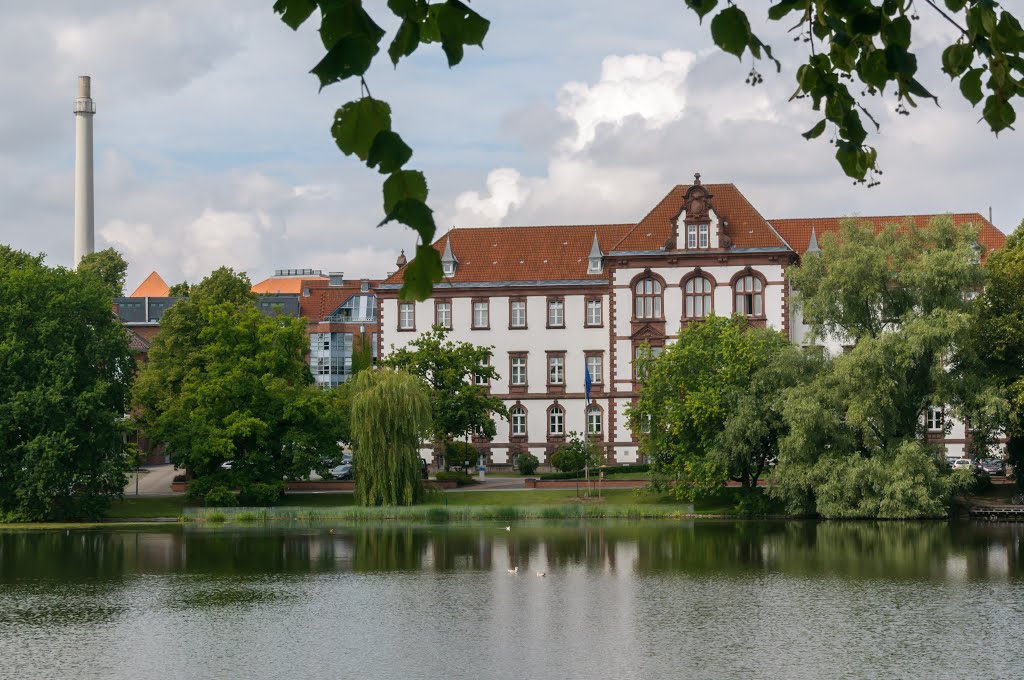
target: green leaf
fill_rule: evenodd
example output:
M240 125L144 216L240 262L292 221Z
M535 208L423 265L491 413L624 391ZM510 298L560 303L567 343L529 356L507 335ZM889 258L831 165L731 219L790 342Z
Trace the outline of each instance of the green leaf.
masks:
M390 106L385 102L368 97L364 97L356 101L348 102L337 110L331 132L339 149L347 155L354 154L362 160L366 162L372 144L378 133L384 130L390 130L391 124Z
M881 90L884 89L890 77L886 56L883 50L876 49L863 53L861 58L857 66L857 72L862 81L866 84L877 88Z
M483 40L489 28L490 22L482 17L459 0L448 0L444 5L431 5L431 14L435 19L443 49L448 59L449 68L457 64L463 59L463 45L482 45Z
M864 36L872 36L877 34L881 31L882 25L882 18L880 13L876 8L871 11L861 12L853 17L850 21L851 28L854 33Z
M980 68L975 68L968 71L961 77L960 84L960 90L963 96L974 106L978 104L983 98L981 77L984 69Z
M341 39L347 37L360 37L369 42L376 44L380 42L385 32L362 7L361 2L350 0L344 0L340 2L326 2L322 3L321 11L323 15L319 31L324 47L329 50Z
M885 48L885 53L889 70L907 76L912 76L916 73L917 67L917 61L916 56L910 53L904 48L897 45L890 45Z
M783 0L777 4L770 7L768 11L768 18L771 20L780 20L786 15L798 9L802 9L806 3L801 0Z
M750 41L751 35L750 24L744 12L734 5L720 11L711 21L711 32L713 40L722 50L740 57Z
M885 45L896 45L905 48L909 48L911 43L911 35L912 27L911 22L906 16L900 16L885 25L882 29L882 37Z
M416 255L403 272L403 286L399 294L400 299L407 300L424 300L431 296L433 284L441 281L443 277L440 256L434 248L428 245L418 245Z
M835 156L846 175L854 179L860 180L864 179L868 168L867 159L867 155L861 147L846 143L840 142L837 149Z
M942 55L943 71L950 75L951 78L955 78L963 73L972 64L974 57L974 50L970 45L964 44L955 44L949 46L944 50Z
M401 138L397 133L389 130L383 130L376 135L370 147L366 161L367 166L372 168L379 165L379 171L383 174L389 174L399 169L411 158L412 150Z
M806 139L810 140L819 137L825 130L827 121L823 119L806 132L802 133L802 136Z
M996 95L990 95L986 100L983 112L983 117L990 126L993 132L997 133L1012 126L1015 121L1016 114L1012 106L1003 98Z
M294 30L297 30L300 25L305 22L316 8L316 4L315 0L277 0L272 8L274 12L282 15L281 18L284 23Z
M426 16L428 9L428 3L424 0L388 0L388 6L395 15L403 19L417 23L422 22Z
M397 65L401 57L409 56L416 50L420 43L420 28L419 24L408 20L403 20L388 50L388 53L394 65Z
M719 0L685 0L685 4L696 13L701 21L709 13L717 6Z
M384 183L383 187L384 209L385 214L391 213L399 202L407 199L411 199L421 202L425 202L428 193L426 180L422 172L413 170L400 170L391 174Z
M392 210L386 216L378 226L382 226L391 221L398 221L414 229L420 235L422 242L427 243L432 242L436 229L431 210L424 202L413 198L408 198L397 202Z
M310 71L319 78L321 88L347 78L364 74L368 69L373 58L379 50L377 43L371 42L363 36L350 36L339 39L318 64Z
M905 92L908 94L921 97L926 97L938 101L937 97L933 95L915 78L910 78L902 82Z

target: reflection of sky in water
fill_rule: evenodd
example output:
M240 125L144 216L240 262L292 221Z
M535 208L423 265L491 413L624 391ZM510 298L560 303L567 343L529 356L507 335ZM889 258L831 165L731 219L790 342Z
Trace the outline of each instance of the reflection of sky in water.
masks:
M646 523L528 524L512 528L451 525L273 528L169 528L151 531L0 532L0 678L283 678L287 677L472 678L619 677L623 678L1020 677L1012 652L1018 637L1007 623L1024 615L1024 525L921 523Z

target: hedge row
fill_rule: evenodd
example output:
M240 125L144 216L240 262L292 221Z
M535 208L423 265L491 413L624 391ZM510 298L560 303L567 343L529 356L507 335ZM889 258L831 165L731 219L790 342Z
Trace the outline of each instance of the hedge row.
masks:
M649 472L651 466L647 464L637 464L634 465L607 466L603 468L606 477L618 473L626 473ZM538 479L545 480L564 480L583 479L585 474L583 469L578 471L569 472L549 473L540 475ZM595 476L599 470L593 469L590 476Z

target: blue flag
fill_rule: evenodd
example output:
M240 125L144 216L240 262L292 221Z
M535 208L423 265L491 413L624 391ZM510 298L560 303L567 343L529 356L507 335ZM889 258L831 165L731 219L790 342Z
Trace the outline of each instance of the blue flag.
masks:
M589 405L590 401L590 396L592 384L592 379L589 370L585 362L585 379L584 386L585 390L586 404Z

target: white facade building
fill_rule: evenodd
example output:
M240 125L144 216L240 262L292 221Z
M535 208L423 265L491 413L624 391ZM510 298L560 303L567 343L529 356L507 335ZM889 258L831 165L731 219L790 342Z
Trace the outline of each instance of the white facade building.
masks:
M675 187L637 224L534 227L455 228L433 245L441 253L445 281L435 286L433 297L421 303L398 300L404 268L377 287L380 330L378 351L383 357L438 323L451 329L451 339L493 347L493 363L500 376L488 388L510 408L510 420L498 420L495 439L476 442L489 464L510 464L518 453L529 451L544 463L570 432L587 432L604 445L609 461L628 463L642 460L625 415L638 394L632 360L644 346L656 352L673 341L686 325L712 314L746 316L751 324L779 329L795 343L804 343L808 329L795 313L784 271L809 250L816 251L818 235L839 229L839 218L766 221L733 184L702 185L698 173L693 184ZM979 214L954 214L955 224L974 223L981 231L980 243L990 249L1001 245L1005 237ZM967 439L961 423L946 438L948 451L962 451ZM585 402L584 383L585 365L592 375L591 404ZM908 217L867 218L879 228ZM909 216L924 223L932 216Z

